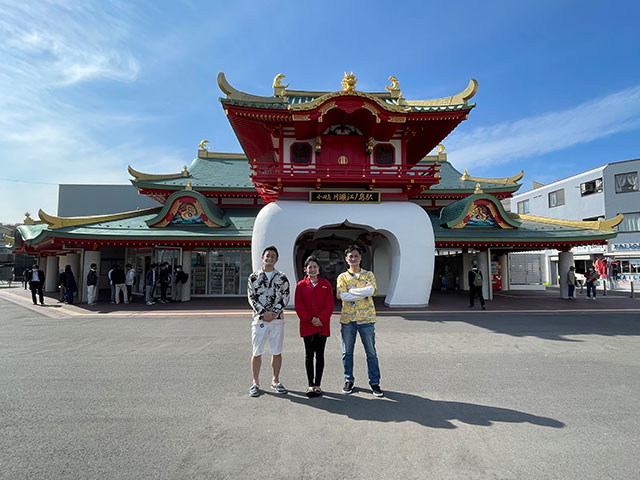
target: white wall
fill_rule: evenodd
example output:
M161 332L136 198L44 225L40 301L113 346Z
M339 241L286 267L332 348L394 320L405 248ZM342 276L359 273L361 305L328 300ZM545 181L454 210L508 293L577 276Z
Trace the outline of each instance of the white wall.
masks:
M392 307L427 306L433 279L435 244L432 226L429 217L421 207L409 202L387 202L379 204L312 204L300 201L278 201L266 205L259 213L255 221L252 239L252 261L254 270L261 268L261 254L265 247L273 244L278 248L280 256L277 268L286 273L292 283L291 294L293 300L295 292L295 271L294 258L296 241L302 233L336 225L345 224L382 234L388 240L390 271L388 292L384 303Z

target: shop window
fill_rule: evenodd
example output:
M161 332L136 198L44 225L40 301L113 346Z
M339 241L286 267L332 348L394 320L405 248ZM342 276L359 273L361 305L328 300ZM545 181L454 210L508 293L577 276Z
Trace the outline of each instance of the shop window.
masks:
M624 213L624 219L620 224L615 227L616 231L621 232L640 232L640 212L634 213Z
M529 199L527 199L517 203L517 213L520 214L528 214L530 211L530 206Z
M630 172L628 173L619 174L614 176L616 194L617 193L635 192L639 190L638 185L638 172Z
M601 177L597 179L580 184L580 188L581 196L585 196L593 194L603 192L603 182Z
M375 147L374 152L374 161L376 165L383 166L387 166L395 164L395 150L393 146L389 144L380 144Z
M293 164L304 165L310 164L312 159L312 153L311 144L304 142L300 142L298 143L294 143L291 147L291 161Z
M631 258L629 259L619 259L619 272L617 273L624 274L640 274L640 258Z
M549 193L548 197L549 205L550 208L562 205L566 204L565 203L564 192L564 188L559 190L555 191Z

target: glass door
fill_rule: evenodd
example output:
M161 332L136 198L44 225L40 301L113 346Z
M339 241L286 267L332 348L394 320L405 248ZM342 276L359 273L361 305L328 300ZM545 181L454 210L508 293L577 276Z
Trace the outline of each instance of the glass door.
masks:
M156 248L156 260L159 266L158 272L160 272L162 264L166 262L169 264L169 272L171 280L167 291L167 297L172 299L173 293L172 291L173 287L173 276L175 272L175 267L181 264L181 248Z

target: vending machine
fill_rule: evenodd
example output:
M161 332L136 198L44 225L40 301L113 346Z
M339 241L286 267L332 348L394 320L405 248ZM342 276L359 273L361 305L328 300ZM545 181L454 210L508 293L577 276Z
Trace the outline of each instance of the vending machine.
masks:
M491 268L492 288L495 292L501 290L502 286L502 267L500 261L495 260L491 262Z

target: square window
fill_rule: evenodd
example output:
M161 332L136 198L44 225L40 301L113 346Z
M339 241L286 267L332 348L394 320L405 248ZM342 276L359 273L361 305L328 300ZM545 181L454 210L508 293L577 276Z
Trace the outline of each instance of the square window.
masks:
M525 200L517 203L517 213L520 214L528 214L530 211L529 202L529 198Z
M565 204L564 193L564 189L559 189L561 190L554 191L549 193L548 197L549 203L549 208L558 206L563 205Z
M593 194L603 192L603 185L602 178L598 179L592 180L581 184L580 187L581 196L585 196Z
M617 193L635 192L639 190L638 187L638 172L629 172L626 173L614 175L615 188Z

